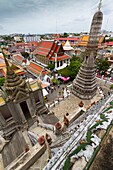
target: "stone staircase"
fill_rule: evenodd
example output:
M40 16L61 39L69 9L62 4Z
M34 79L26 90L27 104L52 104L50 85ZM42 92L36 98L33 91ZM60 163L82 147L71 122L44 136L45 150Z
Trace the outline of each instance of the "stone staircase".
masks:
M44 105L43 105L39 102L36 104L37 110L38 115L47 114L49 112L47 107Z
M14 133L16 129L20 127L20 125L17 125L13 119L12 117L8 118L6 121L6 125L3 129L4 133L4 136L7 136L5 137L9 136Z

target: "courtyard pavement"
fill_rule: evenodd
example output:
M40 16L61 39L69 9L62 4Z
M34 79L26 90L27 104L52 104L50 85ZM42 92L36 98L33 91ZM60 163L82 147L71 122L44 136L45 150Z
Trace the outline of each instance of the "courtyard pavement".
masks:
M82 110L86 110L86 108L90 106L95 100L95 102L97 101L102 97L97 90L97 93L95 97L93 99L89 100L83 100L84 105L81 109L79 106L79 102L80 104L81 99L80 99L72 94L72 92L68 97L64 99L54 106L48 109L52 112L54 112L56 117L58 117L59 121L63 124L63 119L65 114L66 116L66 113L69 113L68 118L70 121L82 108ZM63 91L63 87L64 88L68 85L72 83L70 82L67 84L61 84L60 87L56 86L53 87L55 87L53 91L49 90L49 95L48 95L46 103L51 103L56 100L57 100L59 96L59 92ZM47 164L48 156L47 150L40 158L30 169L31 170L39 170L43 169L43 167ZM44 135L47 133L52 137L53 141L57 140L56 139L56 137L53 132L53 131L48 130L40 127L36 125L35 126L32 130L32 132L33 132L39 136ZM104 81L97 79L98 86L102 87L103 93L106 94L108 93L110 85L105 83ZM39 118L39 122L41 123L41 121Z

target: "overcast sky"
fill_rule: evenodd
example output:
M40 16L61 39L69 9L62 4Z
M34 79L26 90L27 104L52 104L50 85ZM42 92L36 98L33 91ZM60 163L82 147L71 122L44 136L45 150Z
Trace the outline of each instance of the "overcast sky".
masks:
M86 31L88 32L91 24L91 20L93 16L93 15L97 10L99 0L0 0L0 34L21 33L36 33L40 34L45 33L54 33L75 32L77 33ZM102 24L102 29L110 30L113 31L113 0L103 0L102 7L102 11L104 15L103 26Z

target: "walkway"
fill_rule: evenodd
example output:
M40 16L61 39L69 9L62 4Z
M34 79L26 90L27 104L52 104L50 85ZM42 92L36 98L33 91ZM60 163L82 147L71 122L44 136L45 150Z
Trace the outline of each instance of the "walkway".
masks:
M87 115L86 113L86 116L84 120L80 125L80 126L77 130L72 136L64 145L52 158L45 168L43 169L46 170L55 170L60 169L58 170L62 169L62 168L64 164L64 162L67 157L72 151L72 150L76 148L78 143L79 143L80 140L87 131L92 124L94 123L98 116L110 101L113 100L113 95L109 96L105 99L101 100L96 104L94 105L94 109L93 107ZM89 117L88 115L89 113Z

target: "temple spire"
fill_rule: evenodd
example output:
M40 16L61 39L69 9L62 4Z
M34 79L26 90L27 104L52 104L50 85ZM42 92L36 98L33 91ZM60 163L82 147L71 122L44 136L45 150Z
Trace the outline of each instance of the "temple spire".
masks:
M95 59L97 55L98 47L99 40L101 27L103 18L103 13L100 11L102 0L100 0L98 8L98 11L94 14L91 25L90 30L88 42L84 55L84 62L83 62L77 75L73 82L73 94L80 98L84 100L89 100L93 98L96 94L97 89L96 72Z
M3 51L2 52L6 66L7 72L12 71L11 67L10 67L8 62Z
M100 11L102 4L102 0L100 0L98 7L98 11Z

